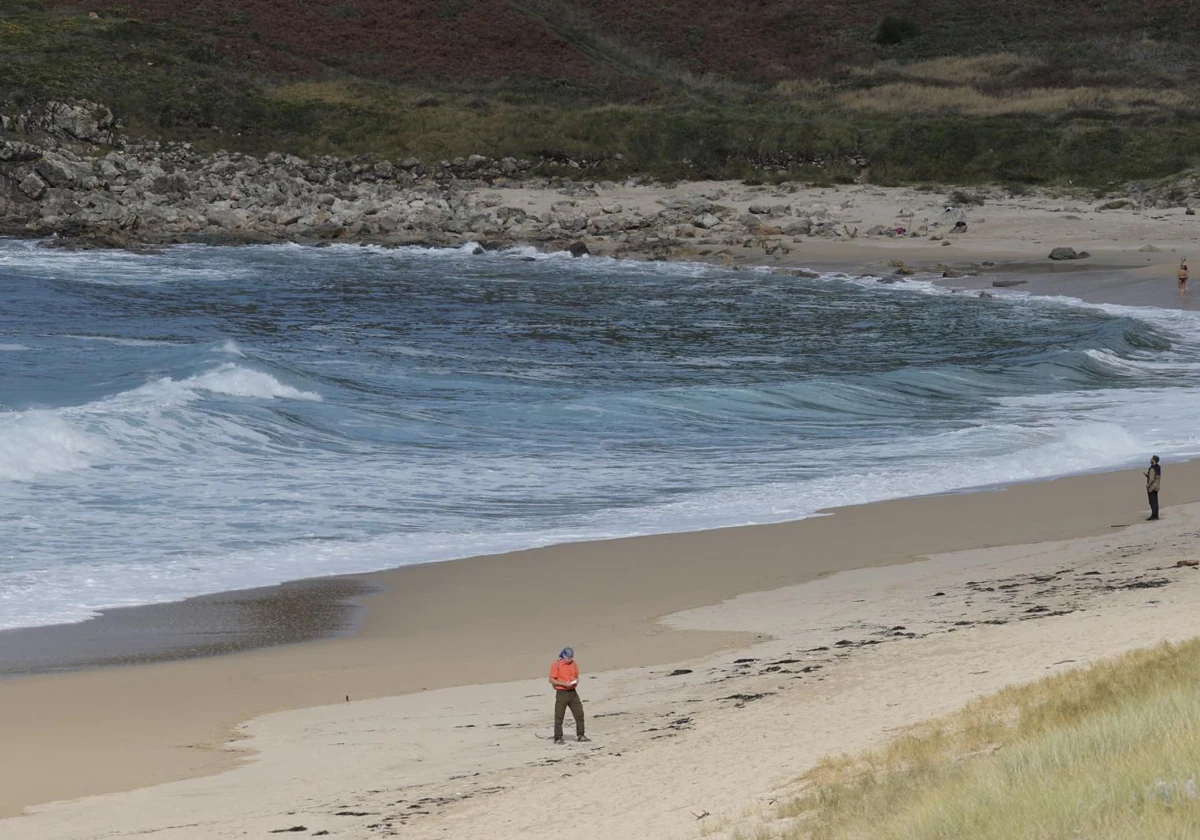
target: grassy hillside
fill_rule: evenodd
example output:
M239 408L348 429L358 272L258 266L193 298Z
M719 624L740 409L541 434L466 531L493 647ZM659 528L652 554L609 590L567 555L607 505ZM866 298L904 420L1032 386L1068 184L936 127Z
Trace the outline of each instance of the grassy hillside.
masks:
M454 158L474 153L587 161L597 173L839 180L863 176L882 183L931 180L1103 185L1164 175L1200 161L1198 61L1193 56L1200 0L985 4L979 0L853 1L835 4L780 0L734 3L700 0L454 0L303 2L299 0L209 0L189 5L163 0L9 0L0 6L0 97L13 107L42 97L87 97L108 103L135 132L238 150Z

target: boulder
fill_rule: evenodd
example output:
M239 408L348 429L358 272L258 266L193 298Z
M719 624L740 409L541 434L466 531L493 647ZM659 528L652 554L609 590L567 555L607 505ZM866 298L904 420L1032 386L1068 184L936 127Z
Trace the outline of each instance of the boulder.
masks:
M994 280L991 285L998 288L1008 288L1024 284L1028 282L1026 279L1020 279L1013 278L1007 279Z
M1087 252L1076 252L1072 247L1055 247L1049 255L1049 259L1057 261L1084 259L1091 255Z
M51 102L47 107L48 117L52 125L63 133L78 140L94 142L111 142L115 122L112 112L105 106L86 101L75 103Z
M56 156L47 155L42 157L35 166L36 173L48 184L55 187L67 187L75 185L79 181L78 174L73 166L63 159Z
M579 258L591 254L586 244L577 240L571 244L567 249L573 258Z
M43 196L47 187L45 183L35 174L30 173L19 185L19 189L30 199L37 200Z

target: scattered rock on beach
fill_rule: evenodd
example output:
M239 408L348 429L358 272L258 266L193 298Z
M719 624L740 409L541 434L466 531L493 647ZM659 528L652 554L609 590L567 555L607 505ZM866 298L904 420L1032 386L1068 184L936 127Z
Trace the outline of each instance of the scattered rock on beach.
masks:
M1090 257L1089 253L1085 251L1081 252L1076 252L1072 247L1055 247L1049 255L1049 259L1058 261L1082 259Z
M1007 279L994 280L992 283L992 287L1003 288L1012 287L1028 283L1027 279L1021 279L1011 278Z

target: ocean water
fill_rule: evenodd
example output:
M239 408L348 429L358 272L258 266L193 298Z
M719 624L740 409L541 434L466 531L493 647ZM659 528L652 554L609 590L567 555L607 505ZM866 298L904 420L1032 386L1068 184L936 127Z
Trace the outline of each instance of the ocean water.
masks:
M0 241L0 628L79 621L106 607L154 602L311 576L370 570L567 541L802 518L830 506L1032 479L1200 453L1194 418L1200 414L1200 320L1188 313L1033 299L982 300L911 282L888 286L838 275L807 279L689 265L450 250L298 247L176 248L154 255L49 252L29 242Z

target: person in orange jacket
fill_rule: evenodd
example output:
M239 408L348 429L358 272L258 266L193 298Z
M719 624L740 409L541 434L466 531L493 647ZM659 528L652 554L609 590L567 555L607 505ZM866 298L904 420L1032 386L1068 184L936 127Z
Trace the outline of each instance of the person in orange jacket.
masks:
M590 740L585 734L585 728L583 706L578 694L579 668L574 659L574 650L566 646L560 653L558 659L551 665L549 682L554 687L556 696L554 726L554 744L564 744L563 725L566 710L570 708L575 721L577 742L586 742Z

